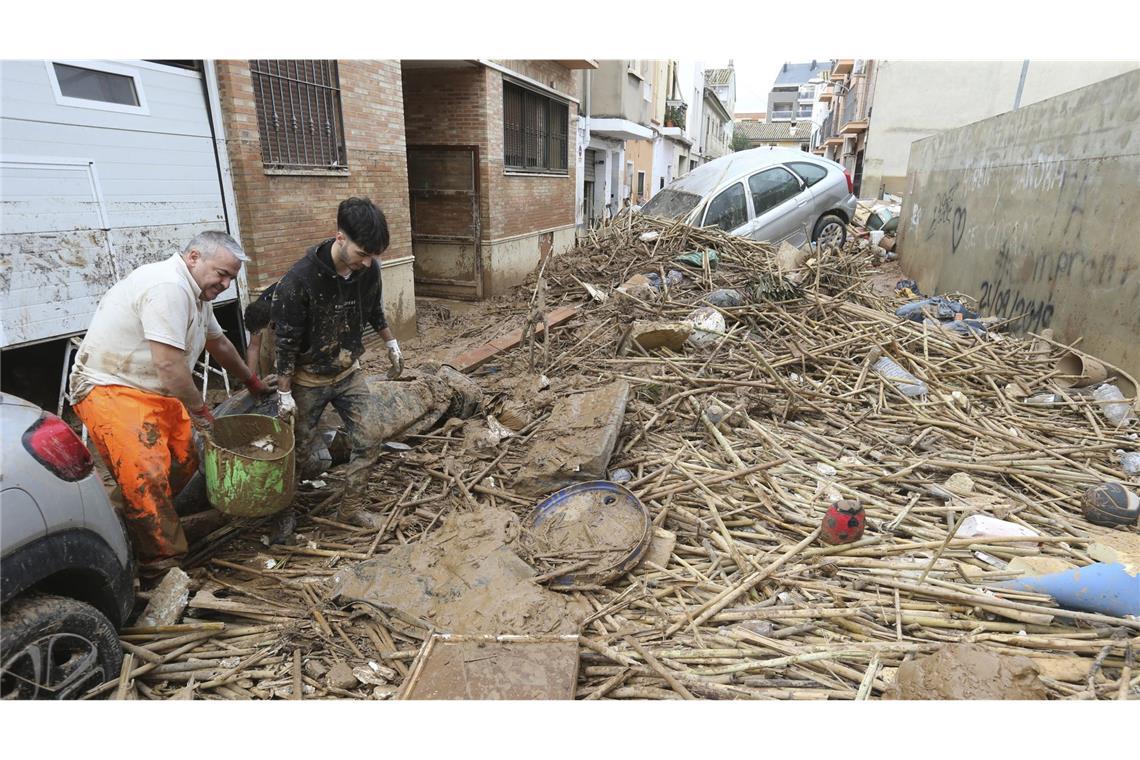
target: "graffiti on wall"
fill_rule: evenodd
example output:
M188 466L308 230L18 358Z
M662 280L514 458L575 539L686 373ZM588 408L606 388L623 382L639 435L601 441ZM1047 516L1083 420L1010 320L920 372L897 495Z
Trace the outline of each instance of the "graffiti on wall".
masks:
M965 230L967 213L965 207L957 203L956 196L959 184L955 182L948 190L938 195L936 203L931 214L924 240L930 240L943 225L950 229L950 236L951 254L956 253L962 241Z

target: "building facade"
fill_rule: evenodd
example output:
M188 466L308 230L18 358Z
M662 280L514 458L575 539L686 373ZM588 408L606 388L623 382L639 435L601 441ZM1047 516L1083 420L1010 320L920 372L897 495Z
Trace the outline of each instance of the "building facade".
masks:
M653 96L653 76L658 62L647 60L602 60L592 64L597 68L584 69L579 76L584 111L587 117L583 129L586 146L581 196L582 200L577 219L581 227L612 217L620 211L626 200L634 201L638 171L651 177L653 152L651 146L634 148L636 164L627 153L627 144L633 141L651 141L655 135L652 125L654 109Z
M805 63L784 63L777 75L769 94L766 113L768 122L793 121L810 118L816 94L814 85L808 83L814 79L827 78L830 62L813 61Z
M574 244L576 184L580 167L577 83L576 70L594 66L590 61L481 60L475 61L404 61L403 66L404 107L408 152L413 248L415 253L417 294L474 299L499 295L522 283L547 251L561 252Z
M826 79L826 85L817 100L827 105L828 111L812 140L812 152L842 164L851 176L856 197L866 197L861 182L875 87L876 60L836 59L830 63L830 74Z

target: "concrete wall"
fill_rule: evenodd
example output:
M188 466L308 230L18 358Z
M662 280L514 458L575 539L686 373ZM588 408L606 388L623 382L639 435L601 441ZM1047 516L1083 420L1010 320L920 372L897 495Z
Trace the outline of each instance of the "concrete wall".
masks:
M1140 69L983 121L921 140L913 145L905 191L899 245L903 267L927 293L960 290L978 298L982 313L1007 317L1026 315L1014 327L1033 332L1052 327L1059 340L1068 342L1084 336L1081 348L1140 376L1140 197Z
M912 142L945 130L952 129L1012 110L1017 99L1023 61L910 61L884 60L878 62L873 107L864 159L862 197L879 197L880 190L900 194L905 184L907 160ZM1022 107L1140 67L1140 61L1029 61L1019 103Z

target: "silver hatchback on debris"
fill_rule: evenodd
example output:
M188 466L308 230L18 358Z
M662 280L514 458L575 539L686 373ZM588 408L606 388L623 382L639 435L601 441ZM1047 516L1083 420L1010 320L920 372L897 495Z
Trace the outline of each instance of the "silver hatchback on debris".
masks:
M840 164L796 149L782 148L757 148L730 154L700 166L657 192L641 209L641 213L668 219L679 219L696 227L716 226L733 234L776 244L786 241L798 247L810 240L828 246L842 246L846 238L846 225L853 217L857 202L850 176Z

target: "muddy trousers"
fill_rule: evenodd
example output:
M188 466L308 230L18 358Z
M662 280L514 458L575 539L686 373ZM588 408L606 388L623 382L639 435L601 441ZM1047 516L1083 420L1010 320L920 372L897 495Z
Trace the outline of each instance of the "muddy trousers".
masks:
M344 516L360 513L367 502L367 488L370 471L380 456L382 442L377 437L381 427L378 406L372 397L362 371L356 371L332 385L315 387L293 384L292 390L297 406L295 437L299 473L306 478L315 477L320 467L317 451L318 423L325 409L331 403L343 421L351 444L350 460L342 467L345 486L344 496L337 513Z
M122 491L124 520L138 561L144 564L183 556L187 550L187 541L173 504L173 496L180 492L198 468L198 456L192 441L191 423L184 406L179 400L122 386L97 386L73 408L88 430L98 452Z

